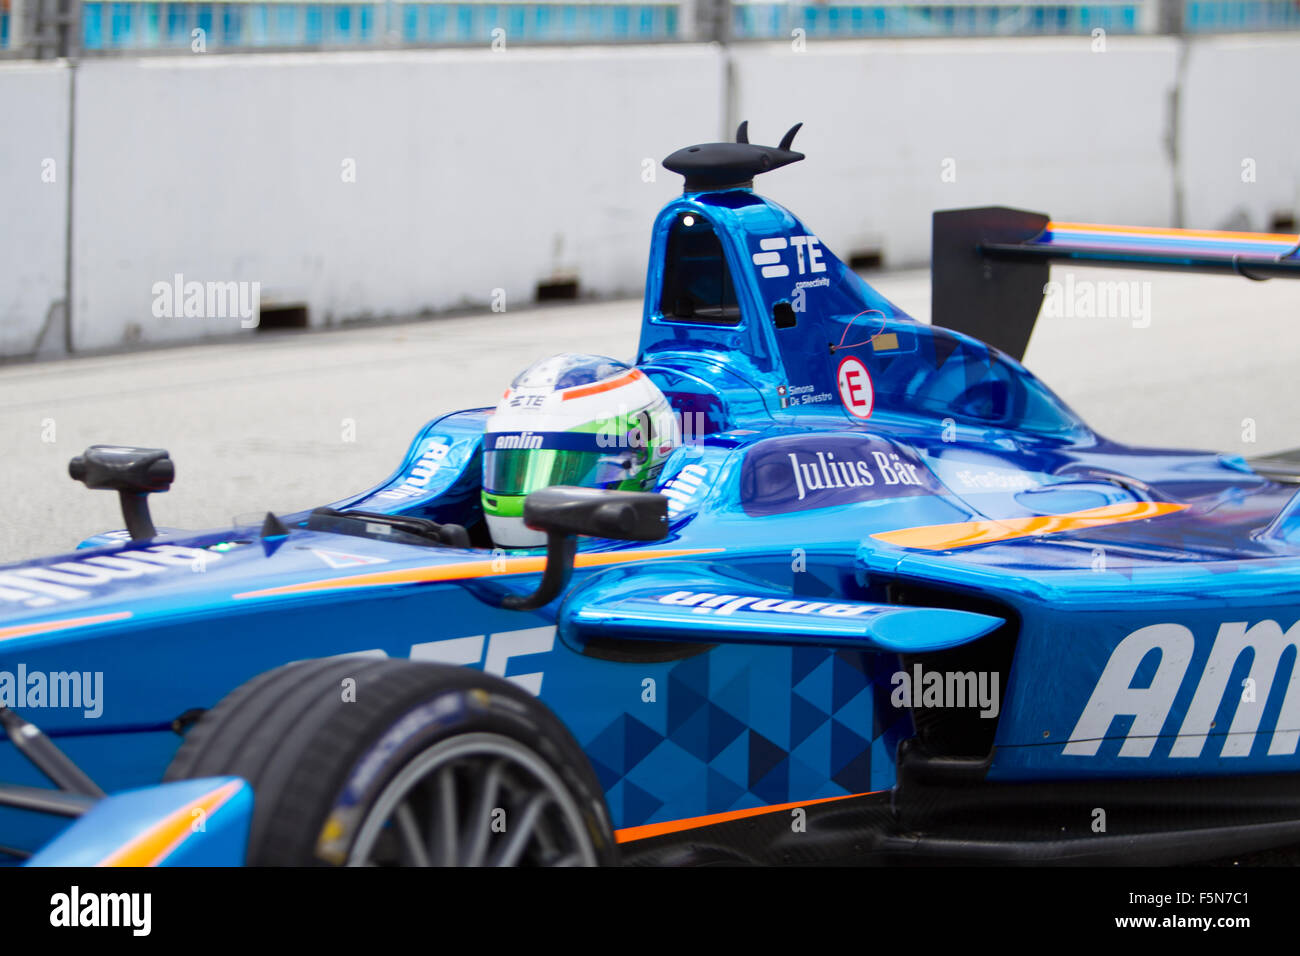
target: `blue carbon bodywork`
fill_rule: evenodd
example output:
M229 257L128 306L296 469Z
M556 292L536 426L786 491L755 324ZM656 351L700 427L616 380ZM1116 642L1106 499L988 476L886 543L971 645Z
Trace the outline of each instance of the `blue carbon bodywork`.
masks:
M664 207L654 225L637 367L660 386L683 421L686 439L667 463L658 489L669 498L670 534L648 545L586 540L565 595L535 612L502 611L492 599L537 585L536 553L410 545L307 528L308 514L284 516L288 536L263 539L255 526L166 534L143 544L113 533L88 539L77 552L0 569L0 696L35 723L115 797L37 857L41 862L86 861L141 813L166 812L175 785L138 791L158 782L180 741L170 723L267 669L302 658L362 652L481 668L527 687L565 722L597 771L616 828L892 788L898 742L916 733L912 711L893 694L903 662L950 647L982 648L995 633L1013 641L1009 670L990 657L1002 694L990 778L1051 779L1286 772L1300 769L1300 671L1296 667L1300 524L1294 490L1255 474L1242 460L1212 453L1129 448L1101 438L1017 361L968 336L914 321L868 286L786 209L743 188L685 194ZM481 527L479 492L485 409L433 418L386 481L333 505ZM666 315L661 307L671 234L688 217L710 225L735 292L735 313L707 320ZM89 689L77 708L31 700L23 674L78 673ZM67 824L0 809L0 844L35 850ZM235 861L243 851L236 804L211 856L179 855L178 862ZM38 786L43 782L7 742L0 745L0 778ZM679 650L636 659L626 648L667 644ZM613 639L624 653L602 653L599 641Z
M31 866L165 865L170 866L242 866L253 807L253 791L244 781L230 777L187 780L127 791L103 799L27 862Z

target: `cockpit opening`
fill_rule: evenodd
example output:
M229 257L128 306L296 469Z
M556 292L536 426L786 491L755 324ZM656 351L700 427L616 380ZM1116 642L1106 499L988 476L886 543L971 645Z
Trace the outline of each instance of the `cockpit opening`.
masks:
M663 286L659 305L661 314L665 319L717 325L738 325L741 317L735 289L721 242L708 221L697 214L682 214L672 225L666 246Z

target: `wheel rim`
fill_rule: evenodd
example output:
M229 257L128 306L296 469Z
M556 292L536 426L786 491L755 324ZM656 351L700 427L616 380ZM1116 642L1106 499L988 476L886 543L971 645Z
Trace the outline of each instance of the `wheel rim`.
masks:
M433 745L409 760L376 797L360 825L347 862L354 866L595 866L598 860L578 803L553 769L527 746L499 734L464 734Z

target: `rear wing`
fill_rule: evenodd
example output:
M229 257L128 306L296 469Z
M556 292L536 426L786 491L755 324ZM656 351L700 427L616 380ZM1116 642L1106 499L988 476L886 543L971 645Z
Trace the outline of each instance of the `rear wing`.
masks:
M1022 360L1039 313L1052 261L1072 261L1082 264L1112 264L1126 267L1234 274L1256 280L1278 277L1300 278L1300 236L1052 222L1043 214L1002 207L984 207L934 212L933 219L932 258L932 323L970 335Z

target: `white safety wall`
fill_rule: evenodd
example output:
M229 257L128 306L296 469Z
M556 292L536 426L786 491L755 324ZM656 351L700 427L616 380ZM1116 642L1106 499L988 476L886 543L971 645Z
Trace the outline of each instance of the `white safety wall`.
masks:
M63 337L62 301L65 296L65 253L68 187L68 71L60 65L44 63L0 63L0 238L0 357L27 356L42 350L61 350Z
M1300 37L1228 37L1192 43L1188 49L1180 112L1180 156L1186 224L1211 228L1226 226L1267 232L1274 216L1283 211L1300 216L1300 111L1291 92L1300 73Z
M79 348L103 348L134 341L177 340L239 331L239 319L155 318L153 286L181 274L187 281L260 281L263 303L305 303L314 325L498 303L530 302L539 281L577 272L584 289L597 294L636 293L643 284L651 217L678 187L663 170L646 183L642 163L683 137L712 138L720 127L722 63L709 47L662 46L631 49L590 48L496 53L485 51L95 60L82 64L78 81L74 339Z
M921 264L928 257L931 210L994 203L1041 210L1057 218L1162 225L1173 223L1179 189L1186 226L1267 229L1274 217L1300 207L1300 127L1284 104L1300 50L1300 36L1198 38L1186 46L1162 37L1108 38L1103 51L1089 38L808 42L800 53L788 43L489 51L439 51L92 59L77 67L72 229L73 348L79 352L238 334L240 319L154 316L155 284L175 281L259 283L264 305L304 305L316 326L444 310L523 305L543 280L576 278L585 294L638 294L643 285L651 217L680 185L657 161L677 146L730 134L733 121L748 118L753 142L773 143L796 120L806 124L795 143L810 159L762 178L762 191L795 210L840 255L879 250L889 266ZM70 70L61 64L0 64L0 183L7 226L0 234L0 358L61 349L63 336ZM41 179L53 160L54 182Z
M1110 38L1101 53L1089 37L1026 40L872 41L844 43L810 40L804 53L785 43L741 48L735 53L739 91L736 116L751 117L751 140L774 143L782 131L775 126L804 121L795 143L810 159L764 178L766 194L794 210L844 259L854 250L882 250L887 264L915 264L929 259L931 211L974 205L1008 205L1044 212L1058 219L1169 224L1174 193L1165 146L1169 94L1175 79L1175 41L1162 38Z

